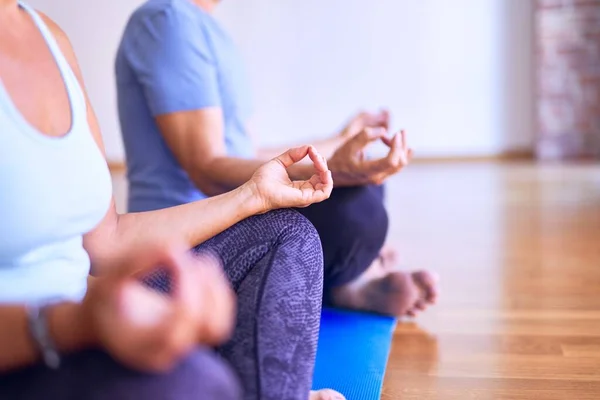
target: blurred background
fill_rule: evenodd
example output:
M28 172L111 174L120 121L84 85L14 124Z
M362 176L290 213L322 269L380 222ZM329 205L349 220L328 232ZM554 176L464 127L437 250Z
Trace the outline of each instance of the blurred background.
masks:
M600 57L598 53L598 24L588 10L597 0L568 0L573 6L556 8L563 0L327 0L225 0L217 10L217 15L242 50L253 87L255 109L253 127L264 144L276 144L329 135L356 110L384 106L392 110L395 128L406 128L411 134L411 142L420 157L461 157L539 154L543 159L600 155L600 82ZM90 95L103 128L108 156L112 162L121 162L124 156L116 113L113 67L114 56L126 19L142 0L79 1L65 0L30 0L31 4L45 11L59 23L70 37L79 57Z
M533 1L529 0L326 0L225 0L217 10L217 15L242 50L253 87L255 110L253 128L263 143L301 142L309 138L332 134L355 110L385 106L392 110L395 128L406 128L411 134L410 140L420 157L483 156L531 150L534 143L534 36ZM32 5L39 7L55 19L69 35L78 54L91 98L103 128L108 156L112 162L122 161L124 156L117 120L113 71L114 56L126 19L142 0L84 1L60 0L31 0Z
M387 202L391 220L390 241L400 249L403 267L436 269L442 277L442 301L415 321L397 326L382 399L598 399L600 391L600 168L597 162L600 152L600 0L224 0L216 14L242 50L253 89L255 110L253 128L263 144L298 142L333 134L350 115L361 109L388 107L393 114L393 129L405 128L418 157L417 162L389 181ZM139 0L28 0L60 23L73 42L105 139L107 154L114 173L115 196L122 211L127 190L123 169L124 154L117 121L113 64L118 42L129 14L143 2Z

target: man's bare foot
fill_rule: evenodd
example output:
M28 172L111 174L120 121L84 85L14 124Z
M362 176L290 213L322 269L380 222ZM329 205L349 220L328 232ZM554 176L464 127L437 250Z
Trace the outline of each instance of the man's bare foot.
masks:
M330 389L322 389L324 390L314 391L310 391L309 398L309 400L346 400L346 398L341 394L340 393Z
M384 247L379 258L356 280L347 285L333 290L331 294L334 304L342 307L373 312L397 317L406 316L414 316L418 313L437 301L438 293L437 283L438 279L436 274L426 271L419 271L408 273L396 269L397 257L396 251L388 247Z
M420 311L424 311L428 306L436 303L439 295L438 283L439 279L437 274L426 271L418 271L411 274L412 278L415 283L421 290L421 296L412 309L408 311L407 315L414 316Z

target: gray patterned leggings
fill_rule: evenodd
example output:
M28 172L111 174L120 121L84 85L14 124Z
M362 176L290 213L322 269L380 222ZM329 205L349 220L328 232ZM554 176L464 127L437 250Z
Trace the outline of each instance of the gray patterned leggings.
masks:
M306 399L311 386L318 335L323 285L323 262L321 244L316 230L308 220L294 210L279 210L247 219L195 248L199 252L209 250L221 256L225 271L238 297L238 321L233 338L218 351L227 359L239 375L244 391L244 399L277 400L295 400Z
M93 350L73 354L63 358L60 369L55 371L40 365L5 374L0 373L0 399L5 400L189 400L240 400L240 390L234 375L229 367L209 349L198 348L176 366L172 371L162 374L150 374L134 371L121 365L104 352Z
M323 285L323 262L321 246L317 232L308 220L293 210L283 210L249 218L199 246L194 251L215 251L221 258L226 272L238 296L238 322L233 338L218 351L232 366L242 384L244 399L269 400L306 400L311 385L318 335ZM122 366L101 351L87 351L65 357L61 369L55 372L38 365L7 374L0 374L0 399L35 400L39 399L88 400L236 400L240 398L236 379L227 366L208 350L199 348L185 359L171 373L151 375L136 372ZM159 290L168 290L170 281L164 274L154 274L146 283Z
M320 313L323 296L323 287L332 288L352 281L365 271L379 253L387 235L388 219L383 202L383 187L377 186L364 187L334 189L330 200L299 210L304 215L292 210L279 210L246 219L196 248L196 252L211 251L220 256L226 273L238 296L238 313L236 329L232 340L218 350L236 371L241 381L245 400L305 400L311 386L318 335Z

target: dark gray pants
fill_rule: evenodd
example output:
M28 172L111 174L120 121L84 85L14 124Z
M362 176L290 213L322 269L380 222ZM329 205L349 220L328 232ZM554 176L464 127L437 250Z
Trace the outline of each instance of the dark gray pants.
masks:
M324 255L324 276L325 294L331 288L349 283L363 273L373 262L378 256L385 242L389 224L387 212L384 205L384 187L372 185L359 187L335 188L327 201L299 210L315 227L321 239Z

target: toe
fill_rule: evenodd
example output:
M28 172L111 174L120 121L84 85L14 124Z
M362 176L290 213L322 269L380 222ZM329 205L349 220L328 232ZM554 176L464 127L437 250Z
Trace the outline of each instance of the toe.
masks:
M415 304L414 308L420 311L424 311L427 307L427 301L424 299L419 299Z
M417 315L417 310L413 308L414 309L411 309L406 312L406 316L411 317L416 317Z
M438 284L439 278L437 274L427 271L418 271L411 274L415 282L420 288L424 293L424 297L427 302L432 304L436 302L439 293Z
M388 274L383 280L384 284L385 302L395 310L394 315L403 315L408 310L414 307L414 304L419 300L419 290L411 276L407 274L399 271Z

